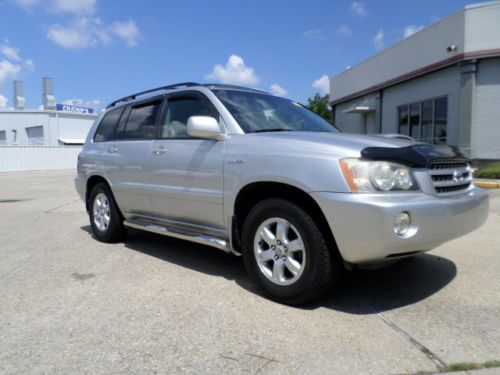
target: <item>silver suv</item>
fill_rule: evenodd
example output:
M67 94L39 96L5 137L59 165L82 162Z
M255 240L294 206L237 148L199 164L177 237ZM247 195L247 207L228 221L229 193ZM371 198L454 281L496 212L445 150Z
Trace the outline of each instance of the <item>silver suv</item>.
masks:
M378 136L344 134L299 103L256 90L226 85L184 83L159 88L125 97L110 104L93 125L78 160L76 187L87 207L93 234L98 241L112 242L121 240L129 227L208 245L242 257L249 275L272 299L291 304L301 304L317 298L332 286L343 269L358 264L384 263L430 250L445 242L470 232L483 224L488 213L488 194L474 186L469 162L453 147Z

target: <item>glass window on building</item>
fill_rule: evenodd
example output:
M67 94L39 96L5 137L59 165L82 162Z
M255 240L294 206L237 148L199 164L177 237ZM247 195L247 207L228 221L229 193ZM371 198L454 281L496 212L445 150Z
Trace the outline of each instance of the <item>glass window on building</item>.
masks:
M409 125L408 106L406 105L399 107L399 132L400 134L409 135Z
M420 103L415 103L410 105L410 136L416 139L420 139L421 138L420 133Z
M447 139L447 115L448 109L447 102L447 98L442 98L436 99L434 103L435 107L434 114L434 137L433 141L437 144L442 144L446 143Z
M35 126L33 127L27 127L26 129L28 141L28 145L43 145L44 143L44 133L43 126Z
M6 145L6 131L0 131L0 145Z
M433 113L434 109L434 100L427 100L422 102L421 115L421 131L420 140L424 142L432 142Z
M447 142L447 128L448 100L447 96L434 99L430 99L414 103L402 105L398 107L399 121L399 133L410 136L417 140L430 143L439 144L443 144Z

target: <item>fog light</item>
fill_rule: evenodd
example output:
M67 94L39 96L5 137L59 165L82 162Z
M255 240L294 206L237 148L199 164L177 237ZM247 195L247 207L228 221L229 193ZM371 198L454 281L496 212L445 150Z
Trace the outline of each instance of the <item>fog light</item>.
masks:
M409 213L407 212L400 212L396 217L395 223L394 226L394 233L400 236L404 235L409 230L411 222L411 218Z

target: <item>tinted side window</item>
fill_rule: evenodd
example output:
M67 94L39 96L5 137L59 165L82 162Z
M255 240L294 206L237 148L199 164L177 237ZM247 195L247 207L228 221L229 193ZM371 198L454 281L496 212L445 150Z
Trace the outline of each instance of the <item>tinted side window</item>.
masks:
M113 138L115 127L123 111L123 108L118 108L108 112L103 118L100 123L95 134L94 138L94 142L103 142L112 140Z
M155 129L156 119L162 102L158 102L150 103L132 107L126 124L124 133L122 138L129 139L152 139L155 135Z
M202 99L195 97L183 97L181 98L173 98L168 100L166 115L162 122L161 138L185 138L189 137L187 133L187 122L190 116L210 116L216 118L217 117L210 108Z

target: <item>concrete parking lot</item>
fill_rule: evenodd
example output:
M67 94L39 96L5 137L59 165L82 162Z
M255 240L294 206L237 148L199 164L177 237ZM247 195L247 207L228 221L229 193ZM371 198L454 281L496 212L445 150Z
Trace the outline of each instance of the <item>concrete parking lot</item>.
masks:
M84 207L73 188L73 171L0 173L0 373L167 373L320 374L412 374L437 372L440 367L460 362L482 363L500 358L500 190L491 190L491 213L486 224L476 232L446 244L432 251L381 270L351 272L343 281L341 290L335 291L315 305L297 308L281 305L263 298L247 277L241 260L211 248L133 230L123 243L109 245L97 242L91 236ZM500 368L476 371L491 374L500 372Z

